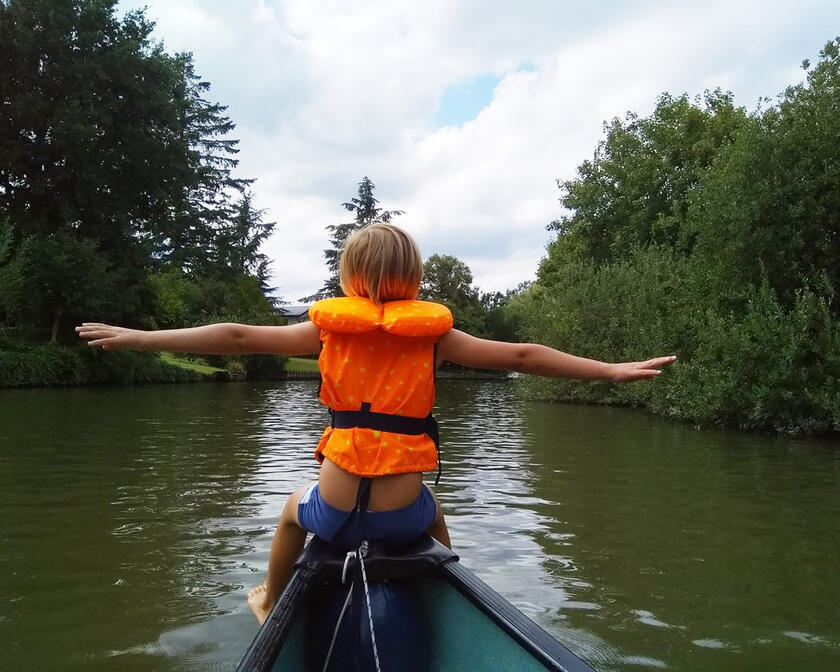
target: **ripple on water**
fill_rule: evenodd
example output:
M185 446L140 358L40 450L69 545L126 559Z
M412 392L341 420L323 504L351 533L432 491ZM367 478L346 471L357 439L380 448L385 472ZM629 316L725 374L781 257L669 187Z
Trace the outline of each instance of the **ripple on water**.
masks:
M668 667L665 661L651 657L635 655L637 656L621 656L618 660L622 666L647 667L655 669L664 669Z
M721 640L717 639L696 639L691 641L693 645L703 648L714 649L721 649L732 648L727 643Z
M633 610L632 612L636 617L636 621L642 624L658 628L670 628L675 627L656 618L653 613L645 610Z
M810 633L795 631L784 631L782 634L788 637L806 644L818 646L832 646L832 642L828 639L824 637Z

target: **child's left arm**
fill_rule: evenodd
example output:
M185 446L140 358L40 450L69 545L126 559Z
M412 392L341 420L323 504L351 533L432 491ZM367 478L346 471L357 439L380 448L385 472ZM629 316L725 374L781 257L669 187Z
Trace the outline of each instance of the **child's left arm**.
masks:
M576 356L540 344L528 343L510 343L477 338L453 328L439 340L438 363L445 360L468 367L508 370L548 377L587 380L604 380L612 382L623 382L656 378L661 372L661 368L677 361L675 356L659 357L637 362L608 363Z

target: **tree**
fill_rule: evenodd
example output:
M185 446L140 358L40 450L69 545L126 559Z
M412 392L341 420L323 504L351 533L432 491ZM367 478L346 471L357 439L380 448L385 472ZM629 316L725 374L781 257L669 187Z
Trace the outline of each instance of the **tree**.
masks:
M438 301L453 305L466 305L478 300L478 291L472 286L473 278L471 271L465 263L451 255L432 254L424 264L420 292L421 298Z
M171 104L179 77L172 58L148 42L152 27L140 11L127 14L120 22L114 16L116 2L85 0L58 0L48 3L30 0L0 3L0 62L5 63L0 85L0 210L16 224L16 246L55 248L56 241L63 241L85 255L92 245L118 272L110 278L123 283L120 302L113 302L112 320L147 309L143 285L150 252L148 224L168 218L173 196L180 188L181 167L170 142L178 123ZM32 325L54 324L54 315L25 311ZM61 273L39 274L40 282L60 279ZM59 296L64 288L56 286L50 292Z
M479 290L473 286L473 276L468 266L454 256L434 254L428 258L423 267L423 275L420 288L420 299L437 301L448 306L453 314L455 327L477 336L487 336L485 311L479 298Z
M6 220L0 220L0 308L4 316L4 322L8 325L11 321L11 317L15 310L21 303L23 284L18 261L14 252L14 227Z
M738 288L758 286L767 279L786 307L792 307L803 288L828 285L834 315L840 314L840 131L840 37L826 44L815 67L808 69L806 82L788 88L780 97L779 104L765 109L742 128L733 144L725 149L700 185L691 214L691 223L698 247L720 290L737 296L734 308L743 307L746 296Z
M690 196L706 168L712 163L721 147L730 144L747 117L743 109L734 107L731 94L716 90L706 93L702 101L693 102L685 95L676 98L668 94L661 95L652 116L643 119L630 112L623 121L616 118L603 126L607 137L600 142L591 161L585 161L579 166L577 179L557 183L562 192L561 202L571 213L552 223L549 228L559 232L558 253L564 257L563 248L569 248L600 264L624 257L635 246L660 245L690 247L691 240L683 237Z
M268 282L270 259L260 251L261 246L274 230L276 222L262 222L264 210L253 209L253 195L248 191L244 191L231 218L220 225L211 241L210 258L216 271L232 276L241 275L250 275L257 278L264 292L269 291Z
M108 283L114 290L102 295L96 286L87 287L88 296L98 296L100 318L139 324L155 313L150 275L173 267L196 278L222 278L235 284L242 273L257 278L263 290L267 289L267 259L257 251L273 225L263 223L245 191L250 181L233 176L238 142L229 136L234 127L223 106L206 100L210 85L195 73L191 54L169 55L151 40L153 25L141 9L116 18L117 0L11 0L0 2L0 63L4 63L0 86L0 217L15 223L15 235L9 247L4 274L7 294L17 285L8 276L25 272L22 262L31 249L54 249L58 242L85 258L93 249L109 271ZM47 313L28 310L15 313L34 327L55 326L55 316L47 301L38 302ZM60 297L68 287L47 287L45 283L62 281L57 267L36 274L44 296ZM65 269L74 266L68 254L60 253ZM94 282L98 275L82 273L78 277ZM66 306L83 303L64 297Z
M273 301L265 295L257 277L241 273L228 277L190 277L174 267L164 272L152 275L150 280L156 299L156 308L153 327L158 328L170 328L203 324L222 321L263 324L275 323L277 317Z
M177 114L176 134L172 143L181 164L181 190L173 201L172 216L161 220L153 230L158 242L158 253L171 264L189 273L205 274L214 262L213 248L220 244L218 234L230 226L241 213L242 201L236 203L234 199L243 199L246 187L254 181L232 177L232 170L237 166L238 140L226 137L236 126L224 113L227 107L205 100L210 84L196 75L191 54L176 54L174 62L180 74L174 104ZM251 198L249 194L246 201L249 208Z
M323 251L330 276L317 294L301 299L303 301L342 295L338 274L338 265L341 251L350 235L367 225L380 222L390 222L392 218L405 213L400 210L386 210L376 207L379 201L373 197L375 185L366 175L358 185L357 196L350 201L341 204L346 210L355 214L355 221L328 226L331 247Z
M504 293L499 291L487 293L481 292L479 299L485 315L485 320L488 336L494 340L513 342L518 341L519 320L515 310L510 310L510 304L524 293L531 285L531 281L522 281L515 289L509 289Z
M0 85L3 113L0 117L0 208L10 216L23 237L51 234L63 227L100 242L111 251L129 244L139 225L166 216L180 167L173 158L172 139L179 121L172 104L180 77L175 61L148 42L152 27L141 12L128 13L121 22L114 18L115 1L63 0L47 3L34 0L17 0L0 5L0 62L5 63Z
M57 342L62 319L69 316L73 321L84 314L95 315L113 298L113 289L107 260L100 254L96 242L89 239L79 239L65 232L60 232L46 238L29 237L18 250L22 270L21 279L26 290L19 309L24 316L30 316L30 323L37 323L42 316L49 316L51 324L51 342ZM72 325L67 321L68 332Z

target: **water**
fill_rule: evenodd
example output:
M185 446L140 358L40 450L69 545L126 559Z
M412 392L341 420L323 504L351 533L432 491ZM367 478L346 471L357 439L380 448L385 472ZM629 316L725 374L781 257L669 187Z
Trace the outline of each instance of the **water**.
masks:
M660 420L632 410L528 403L519 399L512 384L444 382L439 385L441 432L447 457L439 493L461 561L598 670L697 670L840 669L840 451L835 443L703 430ZM274 524L287 494L318 475L311 453L325 419L311 382L258 385L241 384L0 391L0 670L232 670L257 629L244 597L264 576Z

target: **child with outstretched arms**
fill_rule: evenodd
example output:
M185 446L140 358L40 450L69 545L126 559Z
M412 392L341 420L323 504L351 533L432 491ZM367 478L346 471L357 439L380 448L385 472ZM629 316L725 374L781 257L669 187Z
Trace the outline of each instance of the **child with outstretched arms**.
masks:
M319 400L330 409L330 421L314 452L321 464L318 481L296 490L286 501L272 544L267 580L248 594L249 605L261 624L288 580L309 532L348 549L366 540L409 541L426 532L449 547L450 540L440 505L421 475L438 469L437 425L432 417L436 368L445 361L469 367L506 370L551 377L619 382L652 379L677 358L670 356L635 362L609 363L578 357L538 344L509 343L480 339L453 328L451 312L441 304L417 300L423 263L413 238L391 224L372 224L349 238L340 258L339 277L345 297L321 300L310 309L311 321L288 326L255 326L236 324L216 324L186 329L142 331L95 323L85 323L76 331L92 345L108 350L123 349L173 351L206 354L244 354L317 355L322 381ZM354 514L363 492L368 513L360 517Z

